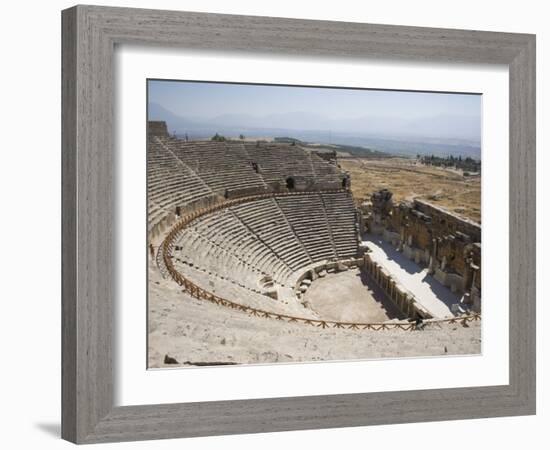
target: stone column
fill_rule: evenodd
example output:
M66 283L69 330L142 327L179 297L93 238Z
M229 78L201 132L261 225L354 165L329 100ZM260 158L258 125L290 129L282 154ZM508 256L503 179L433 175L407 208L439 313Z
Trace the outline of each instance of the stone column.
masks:
M472 264L472 278L470 292L470 296L472 305L472 309L476 312L481 313L481 297L480 292L475 285L475 281L479 271L479 267Z
M398 251L403 251L403 246L406 239L405 234L405 227L402 225L400 228L400 241L398 247Z
M466 261L465 267L465 271L463 285L463 292L468 293L473 285L474 279L474 273L473 264L471 258L467 258Z
M432 246L429 264L428 271L429 274L433 274L435 271L437 264L437 256L438 242L437 238L433 238L432 241Z

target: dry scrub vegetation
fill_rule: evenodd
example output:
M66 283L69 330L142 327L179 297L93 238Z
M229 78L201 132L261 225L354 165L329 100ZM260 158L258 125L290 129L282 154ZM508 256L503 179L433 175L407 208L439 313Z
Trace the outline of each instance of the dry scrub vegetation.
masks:
M359 158L352 158L346 159L340 158L339 162L342 168L350 173L352 182L351 186L354 197L359 200L367 199L373 191L386 188L392 191L394 201L409 200L415 197L424 199L434 204L445 208L457 214L475 221L481 223L481 185L479 176L471 177L464 177L460 172L434 167L417 164L415 160L400 158L393 158L380 160Z

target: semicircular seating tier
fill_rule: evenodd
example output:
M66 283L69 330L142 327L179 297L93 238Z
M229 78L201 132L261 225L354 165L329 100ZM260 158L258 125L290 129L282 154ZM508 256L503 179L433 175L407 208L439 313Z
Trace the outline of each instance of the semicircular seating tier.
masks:
M150 237L164 227L163 221L169 217L168 224L177 216L200 209L201 215L178 232L171 248L172 265L179 273L206 291L221 295L228 300L257 309L305 317L316 314L300 304L296 295L296 282L300 274L322 263L353 258L358 254L358 219L347 177L334 163L296 145L281 144L199 141L190 142L165 136L150 136L148 143L148 228ZM163 274L162 256L159 249L157 260Z
M235 197L264 192L285 192L290 178L298 190L338 189L346 186L347 177L337 166L326 161L317 154L289 144L256 143L235 141L218 142L210 141L187 141L164 136L151 135L148 140L147 165L148 189L148 231L151 235L162 221L191 205L205 199L217 197Z

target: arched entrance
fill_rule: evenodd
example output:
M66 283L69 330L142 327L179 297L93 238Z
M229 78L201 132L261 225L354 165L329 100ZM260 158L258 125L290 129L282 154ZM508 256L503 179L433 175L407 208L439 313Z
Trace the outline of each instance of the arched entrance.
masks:
M286 186L288 190L294 190L295 188L295 182L294 178L290 177L289 176L286 180Z

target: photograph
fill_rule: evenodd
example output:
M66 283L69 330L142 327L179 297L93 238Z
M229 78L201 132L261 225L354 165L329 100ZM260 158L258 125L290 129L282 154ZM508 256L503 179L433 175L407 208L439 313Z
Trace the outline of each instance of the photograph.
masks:
M147 140L148 368L185 367L284 363L481 354L481 136L482 94L453 93L147 79Z

